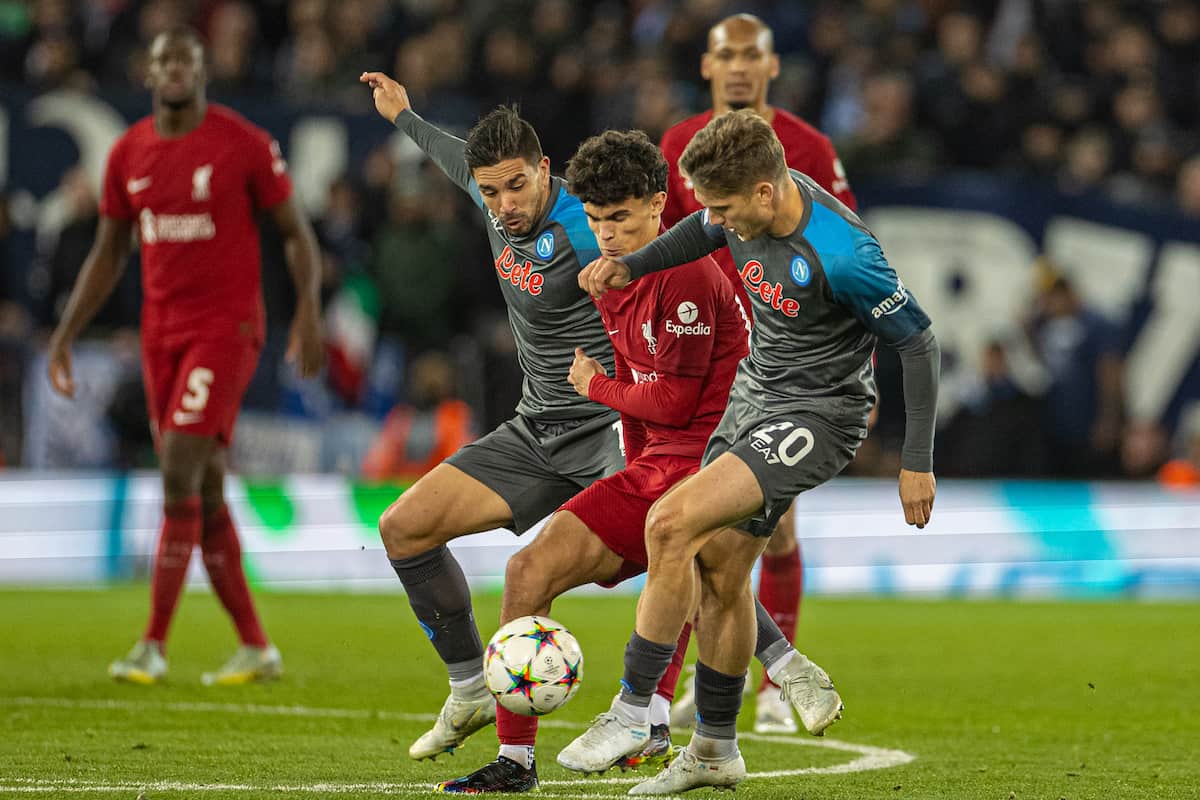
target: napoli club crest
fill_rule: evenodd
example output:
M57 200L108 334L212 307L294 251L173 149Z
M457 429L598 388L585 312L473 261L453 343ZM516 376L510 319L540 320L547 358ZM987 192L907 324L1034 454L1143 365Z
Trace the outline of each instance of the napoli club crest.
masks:
M792 259L790 267L790 274L791 278L795 284L801 287L807 286L810 282L812 276L811 267L803 256L797 255Z
M536 254L542 259L547 260L553 256L555 248L555 239L553 231L546 231L537 239L535 247Z

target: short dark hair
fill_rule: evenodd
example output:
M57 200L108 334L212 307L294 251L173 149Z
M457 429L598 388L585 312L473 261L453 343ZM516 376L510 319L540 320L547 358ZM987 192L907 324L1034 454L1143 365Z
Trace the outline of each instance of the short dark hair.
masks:
M751 109L730 112L714 118L694 136L679 159L679 170L690 179L693 185L720 196L745 194L759 181L778 182L788 171L782 146L771 125Z
M544 155L537 135L531 124L522 118L517 107L501 105L484 116L468 133L465 150L465 156L468 167L473 170L480 167L492 166L509 159L520 158L532 164L539 163Z
M619 203L629 198L647 199L657 193L667 191L668 165L659 148L641 130L623 131L609 130L585 140L569 162L566 171L569 192L583 202L603 206Z
M196 29L190 26L182 24L176 24L160 32L154 39L161 37L167 40L176 39L181 39L198 48L203 52L206 50L204 39Z

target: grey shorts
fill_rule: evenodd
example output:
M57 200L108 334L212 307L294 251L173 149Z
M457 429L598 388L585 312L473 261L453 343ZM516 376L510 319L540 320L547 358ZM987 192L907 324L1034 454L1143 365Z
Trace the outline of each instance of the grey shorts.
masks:
M764 505L757 514L736 527L754 536L769 537L780 519L796 496L827 481L842 471L852 459L866 432L864 411L862 421L839 426L815 413L795 410L772 412L756 408L731 395L726 411L707 444L702 463L706 466L727 451L747 464L757 479L764 498Z
M625 462L620 448L619 417L614 413L579 421L561 422L541 422L518 415L502 424L486 436L465 446L448 458L447 462L484 484L503 498L513 512L512 529L520 535L590 484L624 468Z

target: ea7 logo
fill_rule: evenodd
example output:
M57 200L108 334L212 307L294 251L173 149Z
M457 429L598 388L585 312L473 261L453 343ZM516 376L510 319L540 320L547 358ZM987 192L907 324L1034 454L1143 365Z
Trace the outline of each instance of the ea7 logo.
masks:
M785 421L765 426L751 432L751 446L764 457L766 463L772 465L780 463L789 467L794 466L811 452L815 442L811 430L805 427L797 427L793 422Z
M213 164L206 164L194 170L192 181L192 199L195 201L207 201L210 197L210 183L213 171Z

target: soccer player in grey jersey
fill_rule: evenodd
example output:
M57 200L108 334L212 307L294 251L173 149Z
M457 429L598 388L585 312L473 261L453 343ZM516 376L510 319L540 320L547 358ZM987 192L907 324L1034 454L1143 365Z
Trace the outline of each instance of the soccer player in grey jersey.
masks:
M412 138L486 213L495 269L507 307L524 377L522 397L513 418L483 438L461 449L402 494L382 515L379 529L391 563L404 585L415 615L448 669L451 691L435 724L410 747L409 755L419 760L452 751L472 733L495 720L495 704L483 680L481 640L472 614L469 588L462 570L445 545L454 538L503 526L521 534L591 483L623 468L617 413L576 393L565 379L579 346L613 370L612 349L597 308L576 281L581 267L600 254L579 200L568 194L562 180L551 176L534 129L512 109L500 107L483 118L463 141L425 122L411 110L405 88L382 73L371 72L359 79L370 86L378 113Z
M688 145L679 162L704 210L696 212L642 249L622 259L598 259L582 271L579 285L598 295L650 272L685 263L728 244L751 300L755 319L749 356L740 363L725 415L708 443L701 471L660 500L650 511L646 532L650 568L627 655L622 691L632 705L654 687L690 610L677 599L692 597L695 561L702 572L696 733L686 751L657 777L633 788L632 794L668 794L704 785L733 786L745 776L745 765L737 749L735 728L744 674L755 642L750 569L776 521L795 496L830 479L846 466L866 432L866 419L875 394L871 355L877 337L894 346L902 358L907 425L898 490L907 523L922 527L929 521L935 495L932 455L939 354L929 319L886 261L878 242L854 214L805 176L788 170L780 143L768 124L750 111L736 111L713 119ZM620 746L620 736L598 737L588 730L593 747ZM715 545L723 560L708 555Z

